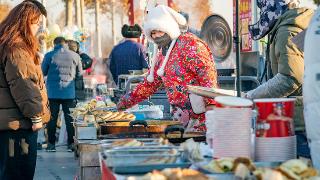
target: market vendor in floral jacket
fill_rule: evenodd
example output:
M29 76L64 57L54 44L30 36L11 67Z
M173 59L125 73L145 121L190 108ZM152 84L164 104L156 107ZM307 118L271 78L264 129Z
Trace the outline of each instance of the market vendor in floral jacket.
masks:
M205 108L214 104L213 99L205 99L201 97L188 94L187 85L191 85L207 87L217 87L217 74L213 58L210 50L204 42L190 33L185 33L184 30L187 30L186 20L183 16L167 6L159 5L148 12L144 25L144 32L149 41L155 43L155 55L147 76L133 91L123 96L117 106L119 110L129 108L146 99L158 90L158 88L163 87L166 89L167 95L172 108L172 114L174 119L180 121L186 129L186 131L205 131Z

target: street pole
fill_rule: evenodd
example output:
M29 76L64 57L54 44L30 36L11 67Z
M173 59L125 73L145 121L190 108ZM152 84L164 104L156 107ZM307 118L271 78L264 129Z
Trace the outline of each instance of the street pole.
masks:
M129 23L131 26L134 25L134 18L135 20L134 15L134 0L129 0L128 2L129 6L128 13Z
M100 26L100 4L99 0L95 0L95 19L96 27L96 31L97 47L96 45L97 49L96 54L98 58L102 57L101 45L101 41Z
M235 33L234 42L236 45L236 84L237 96L240 97L241 95L241 84L240 75L241 71L240 62L240 40L239 33L240 35L239 22L239 0L236 0L236 7L235 5L236 11L236 29Z

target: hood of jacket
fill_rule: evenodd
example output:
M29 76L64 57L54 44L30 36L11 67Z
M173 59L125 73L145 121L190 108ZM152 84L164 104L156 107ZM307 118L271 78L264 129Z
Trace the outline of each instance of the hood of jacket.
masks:
M307 28L309 24L314 11L312 9L304 8L294 8L296 9L291 9L284 13L277 21L273 28L270 32L269 34L271 34L271 41L276 33L276 31L277 31L283 28L290 30L297 28L303 29L303 30Z

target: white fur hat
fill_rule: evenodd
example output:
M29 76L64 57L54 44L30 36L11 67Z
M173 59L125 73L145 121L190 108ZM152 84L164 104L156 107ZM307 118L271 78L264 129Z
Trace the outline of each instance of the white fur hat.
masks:
M144 32L147 37L149 41L153 42L153 40L151 37L151 31L156 30L158 30L166 33L173 39L174 39L178 38L181 33L179 26L186 26L187 22L183 15L182 15L169 7L164 5L158 5L157 7L151 8L147 15L145 19L144 26Z
M173 48L177 39L180 35L182 31L179 27L183 27L187 26L187 22L185 18L180 14L169 7L167 6L162 5L158 5L150 10L145 20L144 25L144 32L146 36L149 41L154 42L153 38L151 36L151 31L156 30L166 33L173 39L168 50L164 60L161 66L158 70L157 73L160 77L164 75L164 69L171 53L171 51ZM150 83L154 81L154 70L157 59L157 52L158 48L159 47L155 46L154 57L152 61L152 65L151 66L149 76L148 74L147 79Z

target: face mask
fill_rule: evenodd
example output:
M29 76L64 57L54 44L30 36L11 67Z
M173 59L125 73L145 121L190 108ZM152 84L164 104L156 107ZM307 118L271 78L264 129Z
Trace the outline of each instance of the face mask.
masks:
M164 35L160 37L154 38L154 42L161 48L168 46L172 40L169 35L165 33Z

